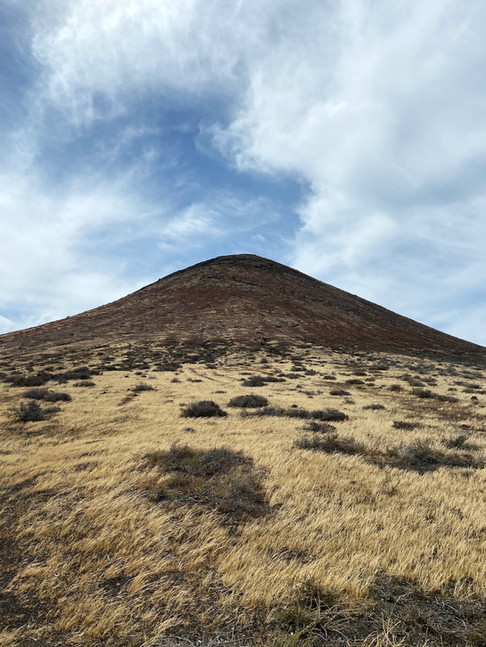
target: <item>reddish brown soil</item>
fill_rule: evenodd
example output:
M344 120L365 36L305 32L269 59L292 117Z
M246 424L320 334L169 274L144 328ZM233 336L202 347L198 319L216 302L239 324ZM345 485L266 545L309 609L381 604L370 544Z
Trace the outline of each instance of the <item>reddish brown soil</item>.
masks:
M39 349L54 345L84 342L91 343L98 339L110 339L122 341L154 337L195 342L219 341L247 343L271 340L306 341L343 349L413 352L485 361L486 348L452 337L310 277L278 263L253 255L236 255L215 258L172 274L122 299L81 314L34 328L0 336L0 348Z

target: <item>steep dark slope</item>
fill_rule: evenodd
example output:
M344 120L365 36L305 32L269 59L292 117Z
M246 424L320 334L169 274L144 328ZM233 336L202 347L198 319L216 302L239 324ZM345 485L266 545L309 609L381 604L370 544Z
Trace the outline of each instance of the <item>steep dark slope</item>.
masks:
M264 339L314 342L336 348L366 350L390 350L402 352L434 353L483 361L486 357L486 349L440 332L273 261L251 255L235 255L215 258L174 273L124 298L84 313L38 327L1 336L0 347L39 348L61 344L117 337L121 341L157 337L197 342L217 340L247 343Z

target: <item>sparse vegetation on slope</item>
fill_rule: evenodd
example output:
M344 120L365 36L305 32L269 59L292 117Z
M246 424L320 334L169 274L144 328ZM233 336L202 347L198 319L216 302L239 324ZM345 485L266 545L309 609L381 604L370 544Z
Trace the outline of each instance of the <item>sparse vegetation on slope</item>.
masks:
M30 645L113 647L315 647L328 646L477 647L486 642L484 537L486 512L484 374L481 368L398 356L336 353L313 346L215 349L144 343L139 346L115 345L60 354L4 356L0 369L9 378L0 385L1 442L0 499L0 645L19 647ZM43 370L51 376L68 375L57 414L38 419L11 417L12 410L48 409L50 394L61 393L52 377L41 384L25 384L25 377L41 375ZM257 394L242 393L241 373L258 363L271 378ZM417 397L403 374L434 388L432 393L458 399ZM353 392L338 402L329 392L331 387ZM475 405L471 400L458 381L474 385ZM354 372L364 373L364 384L349 383ZM16 370L25 389L18 389L10 378ZM173 372L157 369L172 362L178 366ZM279 380L279 374L298 374L298 379ZM88 381L91 388L71 388Z

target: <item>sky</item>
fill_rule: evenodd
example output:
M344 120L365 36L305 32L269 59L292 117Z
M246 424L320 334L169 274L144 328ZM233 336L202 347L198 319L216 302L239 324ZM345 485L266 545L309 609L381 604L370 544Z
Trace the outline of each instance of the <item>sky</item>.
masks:
M486 3L481 0L153 0L0 0L0 333L36 325L102 305L184 267L222 254L251 253L270 258L445 332L486 345Z

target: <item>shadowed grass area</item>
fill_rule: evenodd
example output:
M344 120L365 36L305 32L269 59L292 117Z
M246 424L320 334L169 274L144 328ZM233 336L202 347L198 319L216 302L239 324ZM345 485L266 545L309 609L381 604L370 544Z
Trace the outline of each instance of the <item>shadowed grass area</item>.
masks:
M253 412L242 412L242 416L256 416L260 417L264 416L294 418L300 419L315 420L330 422L336 422L348 420L348 416L344 413L334 408L329 408L322 410L308 410L296 407L285 408L269 406L267 407L263 407Z
M268 513L269 509L261 481L264 472L255 468L252 460L241 452L235 452L227 448L216 448L206 451L194 449L187 445L175 445L165 452L151 452L144 457L150 466L158 467L172 475L161 485L156 487L151 494L157 501L175 501L190 505L198 504L210 507L217 512L238 520L253 518Z
M361 456L366 461L382 466L388 466L416 471L420 473L428 471L434 471L440 467L482 469L485 464L483 460L475 457L469 453L454 451L445 452L435 447L428 440L416 440L409 444L402 444L382 450L370 448L350 437L341 437L335 431L322 436L302 436L295 441L293 446L298 449L302 449L331 454L336 453Z

